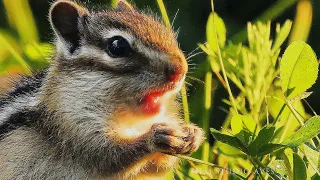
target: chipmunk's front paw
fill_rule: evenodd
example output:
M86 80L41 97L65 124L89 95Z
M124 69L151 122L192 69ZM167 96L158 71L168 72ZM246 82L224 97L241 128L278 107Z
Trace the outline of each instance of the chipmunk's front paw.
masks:
M200 145L203 139L204 132L198 127L194 125L174 126L164 123L160 123L152 125L151 132L149 140L149 145L151 150L169 153L178 154L188 154L196 150Z

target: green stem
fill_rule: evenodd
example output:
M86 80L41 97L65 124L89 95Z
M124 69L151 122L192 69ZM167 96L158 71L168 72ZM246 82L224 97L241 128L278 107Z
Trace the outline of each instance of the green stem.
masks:
M299 116L298 112L297 112L289 101L285 101L286 104L292 113L298 121L301 126L305 125L304 124L304 120L300 117L302 116ZM312 139L311 138L310 142L315 148L316 146Z
M260 22L265 22L269 20L272 20L276 18L281 15L284 11L296 3L299 0L280 0L277 2L268 9L257 18L254 20L253 21L253 22L262 21ZM231 41L234 43L242 42L246 40L247 36L247 32L246 28L244 28L238 33L232 36Z
M285 102L287 106L295 117L301 126L305 125L304 124L303 120L302 119L292 105L289 101L285 101Z
M280 110L274 122L273 121L273 125L277 125L276 124L280 118L282 113L283 113L283 112L285 108L286 104L283 104L283 105Z
M204 99L204 111L202 124L202 128L204 129L206 137L209 137L210 116L211 107L212 91L212 73L209 68L206 69L208 69L206 73L205 74L205 80ZM207 161L209 160L210 152L210 146L208 142L204 142L203 146L202 147L202 160ZM209 62L208 63L209 65Z
M228 93L234 109L237 115L238 113L238 112L235 101L234 97L231 90L229 82L227 77L226 72L222 58L221 50L220 47L217 34L215 24L213 27L214 34L216 39L216 43L218 48L217 49L218 56L221 67L221 68L223 75L227 88ZM213 0L211 0L211 3L212 13L214 17L214 5Z
M290 125L290 124L292 120L291 118L292 114L289 114L288 119L284 126L284 128L279 140L279 143L282 143L284 140L286 136L288 129L289 131Z
M303 100L307 105L312 112L313 112L314 116L317 116L317 113L315 111L308 102L304 99Z
M188 104L187 93L185 84L184 84L181 90L182 101L184 116L184 120L185 118L186 123L190 123L190 119L189 110Z
M270 122L269 121L269 115L268 102L266 96L266 92L264 98L265 99L266 111L266 116L267 124L269 127Z
M318 116L316 112L315 111L308 102L304 99L303 100L311 110L313 112L314 116ZM320 140L318 136L314 137L316 138L319 143L320 143ZM303 116L298 112L301 118L302 117L303 119ZM319 147L320 147L320 146L319 145Z
M218 165L214 164L204 161L198 159L183 155L175 154L169 154L176 157L177 157L181 159L185 159L186 160L191 161L202 164L213 167L225 170L227 169ZM235 172L230 172L232 173L239 177L239 178L244 179L241 175Z
M210 163L205 161L190 157L190 156L181 155L176 154L172 156L175 156L179 158L187 160L198 163L206 165L213 167L220 168L220 169L224 169L224 168L218 165Z
M157 0L157 3L159 7L161 14L165 24L169 27L171 26L170 23L170 22L165 6L163 2L163 0Z

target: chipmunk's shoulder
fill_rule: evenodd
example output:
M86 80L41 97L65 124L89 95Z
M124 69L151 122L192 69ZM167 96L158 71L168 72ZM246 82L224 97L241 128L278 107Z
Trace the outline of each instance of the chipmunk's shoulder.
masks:
M13 88L6 93L0 97L0 138L11 131L20 127L24 125L28 121L31 114L34 113L33 107L37 105L39 101L39 97L40 89L45 79L46 71L37 73L33 76L25 76L21 77L19 81L13 82Z

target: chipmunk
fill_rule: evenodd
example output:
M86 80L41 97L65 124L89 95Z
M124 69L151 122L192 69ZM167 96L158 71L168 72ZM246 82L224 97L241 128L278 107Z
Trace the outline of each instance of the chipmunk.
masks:
M204 137L202 129L193 124L186 124L179 115L180 105L177 101L177 95L183 84L188 67L186 60L176 40L175 34L171 28L164 25L157 19L138 10L132 5L122 0L118 2L116 8L98 12L91 12L84 7L72 1L60 0L52 4L49 17L51 24L56 36L56 52L51 65L48 69L31 77L26 77L16 84L14 88L0 99L0 179L78 179L163 179L165 173L178 165L178 158L169 154L190 154L198 148Z

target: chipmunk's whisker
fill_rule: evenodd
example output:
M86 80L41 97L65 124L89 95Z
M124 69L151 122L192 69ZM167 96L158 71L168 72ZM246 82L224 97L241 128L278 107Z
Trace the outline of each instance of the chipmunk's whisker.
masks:
M194 87L192 84L186 81L185 84L190 87Z
M199 45L198 47L197 47L185 56L187 57L187 58L191 55L196 51L200 49Z
M176 30L175 30L174 34L176 39L178 38L180 31L180 27Z
M190 68L189 66L189 70L196 70L201 69L195 66L191 66Z
M187 61L196 56L204 53L205 52L200 51L202 52L198 52L194 54L193 54L186 58Z
M178 8L171 23L171 28L173 28L175 21L179 12L179 10Z
M187 65L189 66L197 66L199 64L191 63L189 64Z
M190 76L186 76L186 78L193 80L202 84L205 84L204 81L201 80L201 79Z

